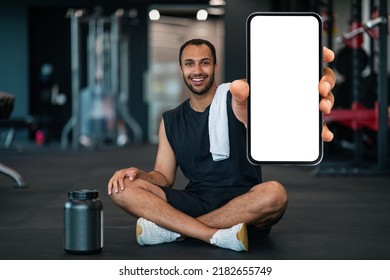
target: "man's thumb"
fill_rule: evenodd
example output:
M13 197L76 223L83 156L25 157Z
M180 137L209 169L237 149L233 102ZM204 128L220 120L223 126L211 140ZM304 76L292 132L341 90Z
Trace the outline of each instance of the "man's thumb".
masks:
M230 86L230 90L234 98L239 102L245 102L247 99L249 95L249 87L248 83L244 80L236 80L232 82Z

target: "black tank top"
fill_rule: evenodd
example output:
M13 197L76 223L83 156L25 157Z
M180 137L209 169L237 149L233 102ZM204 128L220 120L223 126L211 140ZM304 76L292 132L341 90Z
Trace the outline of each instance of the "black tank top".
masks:
M228 91L227 101L227 105L230 145L230 155L228 159L214 162L212 156L209 150L210 146L208 130L208 119L210 106L203 112L197 112L191 109L190 104L188 99L174 109L163 113L163 117L167 138L176 156L176 160L184 175L189 181L187 188L206 187L218 188L219 187L252 187L262 182L261 167L252 165L247 159L246 152L246 128L235 116L231 106L232 95Z

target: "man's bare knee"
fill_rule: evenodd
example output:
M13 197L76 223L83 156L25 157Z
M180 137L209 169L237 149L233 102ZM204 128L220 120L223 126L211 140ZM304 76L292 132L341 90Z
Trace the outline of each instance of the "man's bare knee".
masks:
M276 181L269 181L258 185L254 187L254 190L258 190L261 191L261 198L263 207L269 210L266 212L275 213L284 212L287 206L288 200L287 192L282 184Z
M117 193L112 193L111 197L115 204L122 207L130 203L135 200L139 200L142 193L148 192L157 196L165 200L167 199L163 190L159 187L150 183L140 179L135 179L137 180L125 182L124 190L121 190Z
M277 214L276 216L282 215L285 211L287 206L288 201L288 197L287 192L284 187L283 185L278 182L274 181L272 181L268 184L270 184L269 189L270 189L269 204L270 209Z
M115 204L123 208L126 204L130 202L129 199L132 199L130 198L134 197L132 193L133 192L133 188L124 187L126 188L124 190L120 190L117 192L113 192L111 196L111 198Z
M286 209L288 200L287 193L284 187L279 182L273 181L269 181L255 186L252 191L258 192L258 198L259 204L257 210L259 214L259 218L250 223L259 228L268 228L278 222L284 214Z
M271 197L270 195L270 204L274 209L278 209L280 211L284 211L287 205L288 199L287 191L285 189L283 185L278 182L274 181L270 181L270 188L272 195Z

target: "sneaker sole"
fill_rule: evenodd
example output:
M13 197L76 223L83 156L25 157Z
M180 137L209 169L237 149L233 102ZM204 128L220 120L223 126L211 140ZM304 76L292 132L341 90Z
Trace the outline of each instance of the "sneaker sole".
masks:
M141 235L143 230L142 229L142 228L138 223L137 221L136 228L136 238L137 242L141 245L144 245L140 243L139 239L138 239L140 235Z
M247 227L245 223L244 223L239 231L238 231L236 235L237 239L241 241L241 242L244 247L245 251L248 251L249 247L248 236L247 231Z

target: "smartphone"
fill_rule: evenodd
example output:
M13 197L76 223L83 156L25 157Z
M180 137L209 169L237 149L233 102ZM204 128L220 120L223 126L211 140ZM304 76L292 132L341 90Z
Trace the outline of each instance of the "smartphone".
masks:
M250 88L250 92L248 100L248 125L247 144L248 158L251 163L256 164L314 165L319 163L323 156L323 143L321 138L322 124L322 114L319 109L320 98L318 84L322 74L322 19L317 13L265 13L257 12L250 15L247 20L247 78Z

